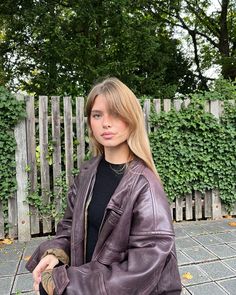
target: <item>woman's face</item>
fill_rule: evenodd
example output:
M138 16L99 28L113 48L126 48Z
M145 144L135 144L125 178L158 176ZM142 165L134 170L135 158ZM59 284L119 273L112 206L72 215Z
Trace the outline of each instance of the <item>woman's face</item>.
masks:
M104 95L100 94L96 98L93 106L91 112L90 119L90 123L93 134L95 138L100 144L104 146L104 150L115 150L125 145L128 147L127 142L129 135L129 128L127 123L117 114L109 110L106 99Z

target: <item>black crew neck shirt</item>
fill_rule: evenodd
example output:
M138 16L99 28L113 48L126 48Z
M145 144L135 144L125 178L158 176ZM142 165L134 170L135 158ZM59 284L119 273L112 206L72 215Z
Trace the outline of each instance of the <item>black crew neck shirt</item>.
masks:
M98 166L97 171L93 192L92 198L89 205L88 210L88 221L87 232L86 255L86 262L92 261L91 260L98 237L99 231L105 211L107 205L111 197L118 185L124 173L125 169L125 164L112 164L107 162L103 157Z

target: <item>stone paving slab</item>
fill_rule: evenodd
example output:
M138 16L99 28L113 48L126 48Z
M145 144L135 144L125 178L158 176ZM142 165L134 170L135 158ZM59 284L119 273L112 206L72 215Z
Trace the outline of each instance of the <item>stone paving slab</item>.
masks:
M223 289L215 283L214 282L210 282L210 283L201 284L201 285L192 286L188 287L188 289L191 293L193 295L211 295L209 294L216 295L227 295L229 294L225 292L224 289Z
M189 264L193 262L193 260L182 252L183 251L178 250L176 251L177 253L177 258L179 267L181 265Z
M225 219L218 221L210 221L214 224L215 223L216 225L221 227L222 229L230 231L236 231L236 227L232 226L229 225L230 222L236 222L236 218L231 218L233 219Z
M187 237L188 236L186 232L185 230L184 232L184 229L180 227L176 227L178 228L175 228L175 234L176 238L185 237Z
M232 248L236 250L236 243L228 243L228 245Z
M209 233L213 233L214 234L218 233L225 232L226 228L216 224L211 224L212 223L208 224L205 224L201 226Z
M234 270L236 271L236 258L232 258L228 259L224 259L223 262L225 264L230 267Z
M21 260L21 261L18 268L17 273L18 274L20 274L29 273L29 272L25 267L27 261L23 260Z
M186 233L187 234L190 236L195 236L209 233L205 228L200 225L199 226L197 225L191 225L193 226L183 227L183 229Z
M213 254L222 259L224 258L235 257L236 257L236 250L225 244L223 245L209 245L205 247L213 253Z
M3 247L5 248L1 248L0 253L0 262L19 261L21 258L23 249L21 248L15 247L17 248Z
M17 261L11 261L1 262L0 260L0 277L7 276L12 276L16 274L17 269L19 262Z
M221 262L222 261L214 261L216 262L204 263L203 263L199 265L200 269L201 269L206 272L209 277L213 280L226 279L224 278L234 277L236 276L236 272L232 270Z
M225 242L218 238L217 239L217 234L205 234L203 235L195 236L194 239L195 240L202 245L206 246L207 245L211 245L224 243Z
M1 295L10 295L12 285L14 278L13 276L9 277L0 278L0 285Z
M13 287L13 291L12 289L13 294L18 292L26 292L33 291L33 285L32 274L30 273L26 274L22 274L18 275L15 277L15 281Z
M190 248L199 246L201 245L196 241L190 237L182 237L180 238L176 238L176 249L180 249L182 250L186 248Z
M228 279L223 281L219 281L218 284L224 288L228 293L228 294L233 295L235 295L236 293L236 278L231 278L233 279Z
M225 232L223 233L219 233L215 234L215 237L219 239L223 242L228 243L226 242L231 243L236 242L236 232Z
M218 257L206 249L202 246L198 246L200 247L196 247L188 249L183 249L182 252L192 259L195 263L203 262L208 261L216 260L217 258Z

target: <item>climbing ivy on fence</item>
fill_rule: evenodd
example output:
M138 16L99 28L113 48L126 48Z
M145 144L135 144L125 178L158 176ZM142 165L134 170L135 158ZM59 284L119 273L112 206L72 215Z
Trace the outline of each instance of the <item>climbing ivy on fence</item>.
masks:
M66 182L66 175L64 171L56 178L54 185L54 191L45 191L45 192L48 196L50 200L51 201L47 204L44 203L41 194L42 196L42 190L40 185L37 185L37 188L32 192L30 188L30 182L28 185L27 203L36 208L38 213L41 220L51 218L55 219L56 223L61 219L64 213L66 207L67 199L67 193L69 188Z
M150 135L150 142L155 164L162 179L167 193L170 200L183 196L194 191L199 191L204 192L211 189L219 189L220 196L229 211L236 202L236 107L225 101L225 110L223 115L219 121L211 114L204 111L204 100L200 95L196 95L191 98L191 103L187 108L183 108L179 111L172 109L169 113L161 112L160 114L152 113L151 118L151 123L154 130Z
M25 116L25 109L24 102L18 100L9 92L3 87L0 87L0 201L6 201L8 198L13 196L16 189L16 182L15 153L16 145L14 135L14 128L19 121Z

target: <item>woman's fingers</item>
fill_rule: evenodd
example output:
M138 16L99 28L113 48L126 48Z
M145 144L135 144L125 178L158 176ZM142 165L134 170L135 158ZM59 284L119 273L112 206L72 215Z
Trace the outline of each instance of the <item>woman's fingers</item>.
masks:
M42 272L43 272L48 269L53 269L59 262L59 260L53 255L48 255L41 259L41 260L38 264L34 270L32 274L33 274L33 278L34 282L33 287L35 292L38 292L39 290L39 284L41 281L41 276Z
M33 287L33 289L37 295L37 291L39 294L39 284L34 282Z

